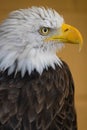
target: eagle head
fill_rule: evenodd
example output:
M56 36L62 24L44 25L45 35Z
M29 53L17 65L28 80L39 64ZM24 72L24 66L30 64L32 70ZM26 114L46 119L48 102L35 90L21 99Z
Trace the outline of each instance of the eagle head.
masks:
M60 50L63 47L64 43L72 43L76 44L80 43L80 47L82 44L82 37L79 31L75 28L71 26L64 23L64 21L63 17L58 14L55 10L47 8L47 9L43 7L33 7L31 8L18 10L11 13L10 13L9 17L5 20L3 22L0 26L0 70L3 71L8 70L8 74L10 75L14 72L16 73L20 71L22 76L23 77L27 71L30 75L32 71L36 70L39 74L42 74L43 70L48 68L50 65L54 70L55 68L55 64L58 64L60 67L62 63L61 61L56 54L56 51Z

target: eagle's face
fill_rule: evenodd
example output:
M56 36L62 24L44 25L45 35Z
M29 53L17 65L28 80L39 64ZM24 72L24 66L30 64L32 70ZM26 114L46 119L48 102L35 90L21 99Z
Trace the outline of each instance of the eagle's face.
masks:
M57 58L56 51L57 51L62 48L63 44L64 43L68 42L73 43L81 43L82 45L82 38L80 34L77 29L66 24L64 24L64 20L55 10L51 9L40 8L36 7L32 7L32 8L20 10L12 12L8 18L0 25L0 70L5 71L7 68L8 70L8 74L10 74L14 72L14 70L16 74L20 70L23 77L25 73L27 70L30 75L35 68L40 74L42 73L44 69L46 69L50 66L55 69L55 64L57 64L61 66L62 63L58 57Z

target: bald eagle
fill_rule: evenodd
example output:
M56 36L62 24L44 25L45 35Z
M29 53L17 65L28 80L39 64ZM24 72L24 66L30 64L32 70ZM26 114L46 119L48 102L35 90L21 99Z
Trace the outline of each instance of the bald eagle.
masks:
M82 45L82 37L79 31L75 28L69 25L64 23L64 19L53 9L46 8L42 7L32 7L27 9L22 9L14 11L9 15L7 19L2 22L0 26L0 130L77 130L77 125L76 114L74 104L74 85L71 73L67 64L58 57L57 52L62 49L65 43L69 43L78 44Z

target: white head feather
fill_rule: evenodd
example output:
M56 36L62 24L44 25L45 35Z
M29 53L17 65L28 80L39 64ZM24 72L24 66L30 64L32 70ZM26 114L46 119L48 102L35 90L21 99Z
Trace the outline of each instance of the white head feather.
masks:
M62 25L64 21L63 19L55 10L51 9L46 9L42 7L34 7L27 9L23 9L16 11L12 12L9 16L0 26L0 70L3 71L7 70L8 68L8 74L10 74L14 72L14 70L16 74L20 70L23 77L27 70L30 75L35 68L40 74L42 73L44 69L46 69L50 66L53 68L55 68L55 64L56 64L60 65L61 63L60 59L56 56L56 49L61 49L61 48L63 44L54 44L53 42L47 43L43 40L47 37L52 33L56 31L56 29L60 28ZM39 33L39 29L42 27L47 27L52 29L48 36L43 36Z

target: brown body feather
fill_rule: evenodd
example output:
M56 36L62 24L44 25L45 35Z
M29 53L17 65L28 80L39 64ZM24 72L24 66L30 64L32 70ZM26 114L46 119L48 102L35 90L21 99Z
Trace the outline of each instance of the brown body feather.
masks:
M18 73L15 78L13 74L9 76L8 77L7 72L2 73L1 71L0 74L0 130L77 130L76 113L75 114L74 101L74 86L72 76L69 69L67 65L63 62L63 63L62 67L56 66L55 70L49 67L48 70L44 70L41 76L35 70L29 77L27 73L26 74L22 79L20 73Z

